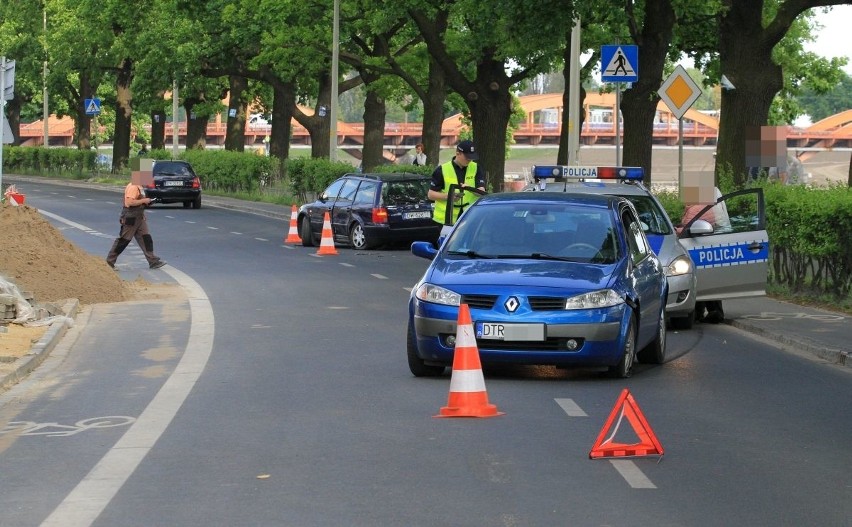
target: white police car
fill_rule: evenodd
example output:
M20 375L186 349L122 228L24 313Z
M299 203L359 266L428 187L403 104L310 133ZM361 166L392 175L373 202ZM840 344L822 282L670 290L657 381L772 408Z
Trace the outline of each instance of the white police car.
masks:
M644 171L641 167L595 167L548 165L538 165L533 168L534 185L526 186L525 191L553 190L575 193L618 195L629 199L638 211L647 238L666 269L668 287L667 312L673 328L690 329L697 314L709 314L711 320L720 321L723 316L721 299L765 295L768 254L768 239L765 228L765 216L762 189L751 189L720 197L716 204L690 208L691 215L681 230L676 228L657 199L642 183ZM736 212L723 215L724 210Z

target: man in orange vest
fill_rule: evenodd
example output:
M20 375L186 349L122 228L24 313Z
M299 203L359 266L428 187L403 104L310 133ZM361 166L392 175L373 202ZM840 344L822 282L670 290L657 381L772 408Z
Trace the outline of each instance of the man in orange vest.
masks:
M486 187L486 178L484 172L477 166L478 152L474 143L468 140L464 140L457 145L456 152L452 160L437 167L432 176L430 187L427 196L429 200L434 201L433 214L433 220L438 223L445 224L449 195L449 186L455 184L463 188L478 189L484 192ZM479 195L470 191L458 194L454 198L452 224L454 224L463 209L478 199Z
M145 215L145 208L152 202L152 198L146 197L144 191L144 186L153 183L153 175L149 172L132 172L131 182L126 186L124 194L124 205L120 217L120 235L114 242L106 259L109 266L114 268L118 257L134 238L141 249L151 269L158 269L167 264L153 253L153 240L149 232Z

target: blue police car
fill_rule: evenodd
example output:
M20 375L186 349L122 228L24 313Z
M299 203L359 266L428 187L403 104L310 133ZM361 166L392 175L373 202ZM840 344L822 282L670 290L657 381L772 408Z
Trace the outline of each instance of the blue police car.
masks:
M516 193L484 195L462 214L449 236L439 248L425 241L412 244L412 253L433 261L413 289L409 301L407 353L410 370L416 376L439 376L453 359L459 305L468 304L482 363L504 362L564 366L606 367L614 377L630 377L635 359L659 364L665 361L667 284L665 269L646 238L637 209L627 199L615 196L581 195L558 192Z

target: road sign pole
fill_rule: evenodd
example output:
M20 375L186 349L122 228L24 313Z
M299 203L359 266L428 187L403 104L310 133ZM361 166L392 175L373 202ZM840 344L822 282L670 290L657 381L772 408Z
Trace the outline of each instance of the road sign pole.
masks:
M684 163L683 154L683 120L681 117L678 121L678 195L681 202L683 201L683 187L684 189L683 168Z
M620 83L616 83L616 105L614 113L615 125L615 134L616 166L621 166L620 143L620 112L621 96Z

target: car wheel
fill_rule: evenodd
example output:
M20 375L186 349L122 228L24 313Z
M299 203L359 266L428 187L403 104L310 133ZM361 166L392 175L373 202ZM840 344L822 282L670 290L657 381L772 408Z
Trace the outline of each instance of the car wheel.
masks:
M641 362L652 364L663 364L665 359L667 339L666 332L666 323L665 308L663 308L660 318L657 337L646 347L639 351L637 356Z
M190 208L192 204L192 202L190 201L183 201L182 204L183 208Z
M609 373L612 378L630 378L635 356L635 341L636 337L635 318L631 315L629 325L623 348L623 352L620 360L617 365L609 367Z
M315 245L309 219L307 216L303 216L300 221L299 226L299 233L303 247L312 247Z
M199 195L198 197L194 199L191 203L192 208L195 209L200 209L201 207L201 198Z
M374 244L369 240L363 227L360 223L356 222L350 227L349 237L349 241L352 247L356 249L370 249L374 247Z
M408 326L407 347L407 355L409 367L412 374L417 377L431 377L440 376L443 372L445 368L443 366L427 365L417 354L416 337L413 325L410 321Z
M673 329L678 330L688 330L692 328L694 323L695 317L695 313L694 311L683 317L671 317L670 323Z

